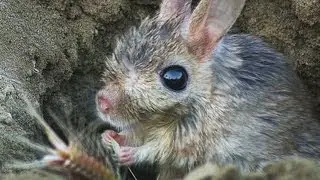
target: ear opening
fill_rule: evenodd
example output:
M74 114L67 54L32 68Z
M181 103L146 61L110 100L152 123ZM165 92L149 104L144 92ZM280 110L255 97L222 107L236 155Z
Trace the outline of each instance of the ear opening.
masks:
M193 54L201 61L205 60L212 53L213 49L221 38L225 35L233 25L237 19L241 12L245 4L245 0L201 0L196 8L192 14L189 21L188 33L187 38L188 47L191 54Z

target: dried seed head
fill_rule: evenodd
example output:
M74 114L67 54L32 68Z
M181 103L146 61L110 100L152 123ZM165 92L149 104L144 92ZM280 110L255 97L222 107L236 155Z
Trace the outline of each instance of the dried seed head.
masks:
M43 128L50 142L53 146L53 149L47 146L36 144L25 138L17 138L18 141L27 145L46 154L41 160L31 162L31 163L22 162L11 164L9 167L17 169L30 169L39 168L56 172L67 175L73 179L96 179L115 180L120 179L120 176L117 151L117 143L112 140L102 142L101 136L98 130L104 124L98 123L91 124L78 133L72 133L72 127L67 127L52 114L57 124L65 130L68 130L67 134L68 144L60 138L57 134L46 122L36 110L28 99L24 98L25 102L27 103L28 111L37 121Z

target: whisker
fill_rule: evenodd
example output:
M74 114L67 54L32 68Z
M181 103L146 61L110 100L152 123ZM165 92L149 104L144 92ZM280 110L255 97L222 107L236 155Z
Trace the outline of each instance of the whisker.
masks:
M137 178L134 174L130 167L128 167L128 169L131 174L135 180L139 180Z

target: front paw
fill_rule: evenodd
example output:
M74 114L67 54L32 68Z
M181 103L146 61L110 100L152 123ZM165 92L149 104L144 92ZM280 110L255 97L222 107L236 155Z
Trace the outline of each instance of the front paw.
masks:
M116 141L119 145L119 146L123 146L125 143L126 138L125 135L121 135L116 132L112 130L106 130L102 135L104 141L110 141L112 139Z
M137 150L137 148L136 147L122 146L121 145L119 152L119 160L121 165L126 166L130 166L134 164L135 162L135 158L134 156Z
M134 164L135 162L134 154L135 154L137 149L136 147L124 146L125 144L125 140L126 140L124 135L121 135L116 132L112 130L106 130L102 135L103 141L106 142L106 143L111 141L112 140L116 141L119 146L115 149L119 149L117 151L120 164L124 166L130 166Z

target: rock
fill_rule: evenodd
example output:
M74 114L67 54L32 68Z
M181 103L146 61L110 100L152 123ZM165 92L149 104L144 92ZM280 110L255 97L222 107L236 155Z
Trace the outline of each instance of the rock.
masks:
M271 162L266 166L259 172L241 172L236 166L230 165L221 167L214 164L207 164L199 167L194 170L187 175L183 180L201 180L205 179L212 180L290 180L318 180L320 177L320 168L319 164L315 161L311 159L297 158L290 157L279 161Z
M294 9L296 14L300 20L312 26L313 25L320 22L320 1L318 0L292 0Z
M260 36L271 44L270 45L286 55L288 59L294 66L299 76L309 88L311 93L315 98L315 108L316 112L320 113L320 41L320 15L319 0L287 0L279 1L247 0L247 3L242 14L237 23L237 26L244 32Z

